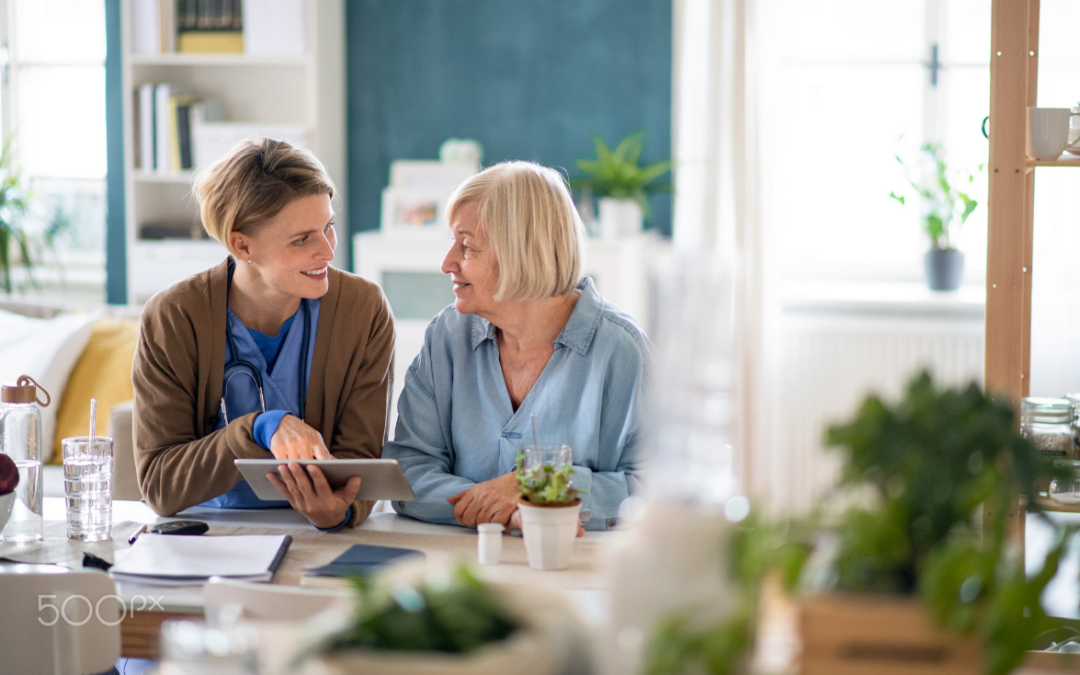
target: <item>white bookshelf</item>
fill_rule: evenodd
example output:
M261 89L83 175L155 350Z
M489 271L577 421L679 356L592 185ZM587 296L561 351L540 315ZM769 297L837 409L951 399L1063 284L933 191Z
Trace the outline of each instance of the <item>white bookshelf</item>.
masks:
M124 86L124 146L128 301L139 305L167 285L221 261L227 253L217 242L198 240L141 240L138 235L140 224L165 221L198 222L198 212L190 190L194 171L166 172L147 171L136 166L134 102L140 84L166 82L189 93L221 101L229 122L302 125L307 133L308 146L327 168L338 189L334 202L338 232L349 232L344 194L347 184L345 113L345 0L305 0L307 54L298 56L251 56L243 54L194 54L172 53L149 55L133 53L131 0L122 0L122 74Z

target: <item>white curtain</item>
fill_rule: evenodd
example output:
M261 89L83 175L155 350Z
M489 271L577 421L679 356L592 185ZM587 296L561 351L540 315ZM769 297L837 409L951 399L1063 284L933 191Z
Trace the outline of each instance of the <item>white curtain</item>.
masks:
M674 0L674 131L676 191L673 233L676 251L707 251L714 264L730 268L734 284L735 404L732 440L736 471L744 491L761 501L767 501L773 462L759 450L769 446L770 411L761 404L771 361L766 328L773 323L771 288L767 273L760 184L761 168L758 142L754 0Z

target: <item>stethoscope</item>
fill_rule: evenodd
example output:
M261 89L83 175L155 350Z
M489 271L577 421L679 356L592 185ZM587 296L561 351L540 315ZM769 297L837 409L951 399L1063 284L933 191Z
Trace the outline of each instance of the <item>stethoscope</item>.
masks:
M226 332L227 342L233 361L225 365L224 371L234 368L234 372L226 380L220 404L221 413L226 426L229 424L226 407L226 403L229 381L238 374L245 374L252 378L259 394L261 413L266 411L261 372L255 365L238 357L239 353L227 319L226 324ZM299 417L302 421L305 417L308 384L306 374L306 370L309 353L310 333L310 309L305 298L301 303L303 310L304 321L301 357L299 361ZM228 312L228 298L235 269L235 265L230 263L228 271L228 279L226 295L226 307Z

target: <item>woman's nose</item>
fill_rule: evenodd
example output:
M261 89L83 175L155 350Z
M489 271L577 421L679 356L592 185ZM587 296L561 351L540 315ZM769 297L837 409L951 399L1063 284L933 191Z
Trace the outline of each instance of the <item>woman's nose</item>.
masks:
M446 274L450 274L458 268L458 266L455 254L455 246L451 246L444 259L440 268L442 273Z

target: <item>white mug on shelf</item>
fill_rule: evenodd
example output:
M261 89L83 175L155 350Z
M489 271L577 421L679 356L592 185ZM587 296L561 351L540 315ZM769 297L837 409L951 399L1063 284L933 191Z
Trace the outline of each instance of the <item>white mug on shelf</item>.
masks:
M1074 114L1067 108L1050 108L1028 107L1028 131L1026 149L1026 154L1033 159L1044 160L1057 160L1068 146L1069 124L1070 117Z

